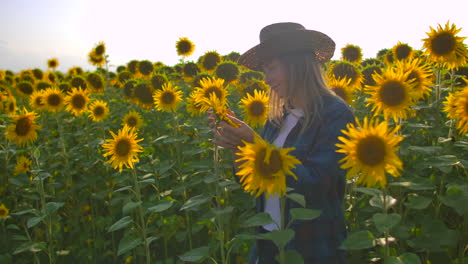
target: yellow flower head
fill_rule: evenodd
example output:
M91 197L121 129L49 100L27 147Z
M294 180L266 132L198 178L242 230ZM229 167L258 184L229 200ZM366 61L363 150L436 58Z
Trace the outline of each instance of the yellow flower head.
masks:
M408 73L407 81L412 83L415 93L413 93L415 102L416 101L423 98L429 95L431 91L431 87L429 87L433 84L432 77L432 70L428 64L424 64L420 59L414 59L408 60L409 59L397 62L394 67L401 70L403 72Z
M146 109L150 109L155 106L154 105L154 100L153 96L154 90L149 83L145 81L142 81L134 85L133 90L133 98L135 103Z
M32 162L30 159L23 155L22 155L18 157L14 170L14 175L18 175L20 173L25 173L30 172L30 167Z
M339 162L343 163L340 168L347 169L347 178L357 178L357 182L368 187L372 187L378 184L385 188L387 181L385 174L386 172L395 177L399 177L402 166L402 162L396 153L398 149L398 145L404 138L395 134L399 130L399 126L393 129L389 128L387 122L380 122L376 118L369 121L366 116L362 125L356 117L357 128L353 123L349 123L346 130L342 130L343 134L348 138L341 136L337 138L342 142L335 145L339 148L337 152L347 155Z
M268 112L269 106L268 104L269 98L264 91L254 90L254 95L247 94L244 98L241 99L241 103L240 108L243 109L243 113L245 118L246 123L253 127L259 126L263 126L267 120L268 116Z
M222 58L218 52L214 51L209 51L204 54L201 60L201 64L202 68L208 72L210 72L214 71L216 67L222 60Z
M41 128L36 123L35 119L39 117L34 111L28 112L24 107L23 110L18 114L13 115L14 124L7 127L5 135L8 140L16 142L20 146L26 146L33 143L37 138L37 131Z
M127 126L125 126L119 130L117 134L116 134L111 131L110 132L113 138L111 139L106 139L107 143L103 144L103 148L106 153L103 154L104 157L111 156L107 163L111 164L114 169L118 168L120 173L124 165L127 168L134 168L133 164L139 161L138 152L143 152L142 147L137 143L144 139L137 139L137 134L134 129Z
M9 209L3 204L1 204L0 207L0 219L4 219L8 217L9 213Z
M162 86L162 90L156 90L154 93L153 98L157 109L160 111L175 112L178 106L182 101L182 91L178 90L178 86L173 86L169 81Z
M385 119L392 117L396 123L399 118L406 118L411 109L410 107L414 105L415 93L413 80L408 81L409 72L403 73L401 69L387 68L383 70L382 74L374 74L372 78L376 81L376 86L365 86L365 92L371 96L367 100L366 106L373 105L372 110L376 116L381 112L383 112Z
M100 122L107 118L107 117L109 114L109 109L106 102L105 102L101 100L94 100L89 107L89 117L93 119L92 120L96 122Z
M131 110L123 117L122 121L122 125L125 126L125 125L129 127L129 128L133 128L136 130L137 130L142 126L143 122L143 120L140 114L137 112L133 110Z
M92 93L102 93L104 92L105 84L104 78L98 73L89 73L86 77L87 88L89 88L90 89Z
M430 33L426 33L429 37L423 40L424 54L428 55L429 60L441 66L446 67L449 69L456 68L465 64L468 57L468 52L467 48L463 42L466 37L462 37L456 36L462 29L457 29L455 24L450 25L448 20L444 28L439 23L436 31L434 28L430 27Z
M200 80L200 87L195 87L194 95L197 104L199 104L201 108L201 111L206 111L210 106L206 100L210 100L211 93L219 100L221 105L225 105L227 102L228 91L224 88L224 80L219 78L204 78Z
M40 90L42 91L36 91L32 93L29 99L29 105L33 108L37 110L40 110L45 109L45 104L43 103L44 97L44 91Z
M334 78L328 78L328 75L326 78L327 86L338 96L344 100L342 101L344 101L350 105L354 104L354 89L348 84L352 82L351 81L350 79L345 78L338 80Z
M189 56L194 52L195 46L189 39L185 37L181 37L176 43L176 47L177 53L179 56L183 56L185 57Z
M245 146L239 148L240 152L236 154L240 157L235 162L243 162L239 167L239 171L235 174L240 177L240 181L244 189L252 195L259 196L264 193L266 197L276 194L280 197L284 195L286 191L286 177L289 175L297 180L297 178L291 170L301 163L298 159L288 153L295 148L287 148L279 149L265 141L256 134L253 143L244 142Z
M64 94L57 88L48 88L44 91L43 95L43 99L42 103L44 104L45 109L51 112L56 112L62 110L64 106Z
M49 59L47 62L48 68L56 69L58 66L59 65L58 60L57 58L51 58L53 59Z
M455 110L454 117L459 120L458 121L457 129L461 135L465 135L468 131L468 86L465 86L461 91L456 94L458 98L455 102Z
M395 61L411 60L412 59L414 55L413 48L407 44L405 43L401 43L400 41L392 48L392 52Z
M72 88L72 89L65 98L66 110L71 112L73 115L78 116L87 111L87 107L89 100L89 94L88 90L84 90L75 88Z
M362 50L359 46L350 44L347 44L346 46L341 49L342 60L349 62L353 64L357 65L360 63L361 63L363 55L362 54Z
M327 70L327 78L331 80L333 79L338 80L344 79L345 78L349 80L351 80L350 81L349 85L354 87L355 86L359 86L362 81L363 77L362 73L358 68L358 66L346 61L338 61L330 64Z

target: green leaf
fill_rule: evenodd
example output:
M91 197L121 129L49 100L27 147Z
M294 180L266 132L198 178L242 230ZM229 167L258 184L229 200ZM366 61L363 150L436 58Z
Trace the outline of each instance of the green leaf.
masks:
M172 201L161 201L156 205L149 208L148 209L149 212L154 213L162 212L170 208L175 203Z
M297 251L293 250L286 250L285 253L285 259L288 264L304 264L304 260L303 258ZM275 258L278 262L278 263L280 262L280 258L279 253Z
M182 261L191 262L195 262L200 261L209 256L209 247L205 246L206 247L201 247L193 249L187 252L182 255L179 255L179 257Z
M36 217L32 217L28 219L27 223L27 227L30 228L35 226L41 222L44 218L44 216L34 216Z
M115 194L115 192L119 192L132 189L132 186L127 186L123 187L113 191Z
M424 190L432 190L434 189L434 185L432 183L430 179L421 177L415 177L411 179L411 181L398 182L394 182L389 184L391 186L400 186L405 187L411 190L421 191Z
M388 231L400 222L401 218L401 216L400 215L395 213L389 214L387 214L377 213L373 215L373 220L378 230L383 233Z
M14 255L27 251L35 252L39 252L46 249L46 247L45 242L31 242L29 241L17 247L13 253L13 255Z
M132 218L130 216L126 216L122 218L118 220L118 221L108 228L108 232L112 232L126 227L129 225L133 222Z
M273 223L273 219L271 218L270 214L263 212L259 213L258 213L248 219L241 224L242 227L248 227L261 226Z
M366 230L362 230L364 231L359 231L349 234L347 238L340 247L342 248L350 250L357 250L366 249L374 247L374 237L373 235L370 231Z
M220 209L212 209L211 211L217 216L218 216L231 213L233 212L234 208L233 206L227 206L227 207Z
M123 206L122 211L123 215L126 215L132 212L135 208L139 207L142 203L142 201L135 202L131 201L130 201Z
M201 194L191 198L185 202L183 206L180 208L180 212L181 211L189 209L195 209L195 207L197 207L209 201L210 199L211 198L203 194Z
M452 166L459 165L460 163L456 156L452 155L444 155L440 156L437 156L430 159L425 163L430 167L434 167L437 168L443 172L445 173L449 173L451 171L452 167Z
M416 152L428 155L432 154L436 152L440 152L442 149L442 147L440 146L409 146L408 149Z
M50 202L46 204L45 209L46 215L51 215L57 211L59 209L64 206L64 203L62 202Z
M359 192L367 194L373 196L381 195L382 193L382 191L378 189L372 188L366 188L360 187L356 187L355 190Z
M290 194L286 194L286 197L301 205L303 207L307 206L306 205L306 202L304 196L298 193L288 193Z
M290 212L292 219L291 221L296 220L312 220L320 216L321 212L320 210L316 210L304 208L294 208L290 210Z
M409 208L420 210L424 209L428 207L432 201L432 199L422 196L409 196L408 199L408 201L404 204Z
M289 241L293 239L294 235L294 231L290 229L285 229L287 230L274 230L270 232L261 234L259 236L260 239L270 240L273 241L278 248L284 247Z
M143 242L141 238L137 238L129 236L130 237L124 237L119 241L118 252L117 251L118 256L122 255L135 248L141 244Z
M413 253L404 253L398 257L394 256L390 256L388 260L389 264L421 264L420 258L415 254Z
M466 213L468 213L468 193L465 188L462 187L464 186L452 186L448 188L446 195L439 197L443 204L454 209L460 216L462 216Z

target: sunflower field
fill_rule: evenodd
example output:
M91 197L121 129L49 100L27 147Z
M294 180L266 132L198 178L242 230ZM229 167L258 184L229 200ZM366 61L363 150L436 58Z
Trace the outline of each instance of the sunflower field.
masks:
M249 70L236 64L239 53L235 52L225 55L210 50L195 61L188 60L196 46L187 38L180 37L175 48L181 62L172 66L146 60L133 60L110 71L111 55L106 53L106 43L98 42L87 55L95 70L90 72L76 66L63 73L56 69L60 61L54 57L48 61L46 70L35 68L16 72L0 68L0 263L144 263L148 264L203 263L235 264L247 262L249 250L257 237L254 228L272 222L264 213L255 213L255 195L274 190L300 203L304 198L288 193L284 181L287 174L291 177L298 162L286 149L276 150L261 140L245 147L239 157L213 143L213 134L208 124L206 111L214 111L218 118L235 124L227 116L233 114L259 132L267 120L269 87L265 82L263 73ZM390 264L468 263L468 48L456 25L448 23L430 29L420 51L402 42L388 43L394 47L381 49L374 58L363 59L360 46L349 44L339 50L342 58L326 63L323 73L328 87L355 109L356 123L348 126L336 149L345 155L340 165L347 171L347 186L344 207L348 236L341 247L347 249L349 264L376 263ZM250 178L252 169L250 165L267 172L284 170L281 180L269 181ZM236 177L232 164L238 159L252 160ZM284 233L271 238L278 245L285 245L292 237ZM285 254L282 263L303 263L299 257ZM313 219L309 211L297 211L297 219ZM274 159L291 167L278 169ZM268 157L273 162L257 162Z

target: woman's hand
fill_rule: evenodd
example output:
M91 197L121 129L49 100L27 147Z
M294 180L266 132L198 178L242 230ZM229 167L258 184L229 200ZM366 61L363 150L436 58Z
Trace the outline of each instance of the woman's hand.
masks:
M244 146L244 143L241 141L253 142L255 133L251 127L250 127L242 121L233 116L234 112L228 111L231 113L226 115L231 121L239 125L239 127L234 127L230 125L224 121L219 122L218 126L216 128L216 119L215 115L211 109L208 112L208 121L211 129L215 137L213 141L216 145L237 151L239 146Z

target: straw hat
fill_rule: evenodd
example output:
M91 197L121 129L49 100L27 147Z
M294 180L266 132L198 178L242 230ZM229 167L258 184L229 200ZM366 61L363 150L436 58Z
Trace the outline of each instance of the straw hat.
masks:
M277 56L299 52L311 52L315 54L319 62L323 63L331 59L334 53L335 47L334 41L328 36L320 31L308 30L298 23L286 22L282 22L269 25L263 28L260 33L260 43L240 56L237 63L253 70L261 70L262 63L263 63L272 58Z

